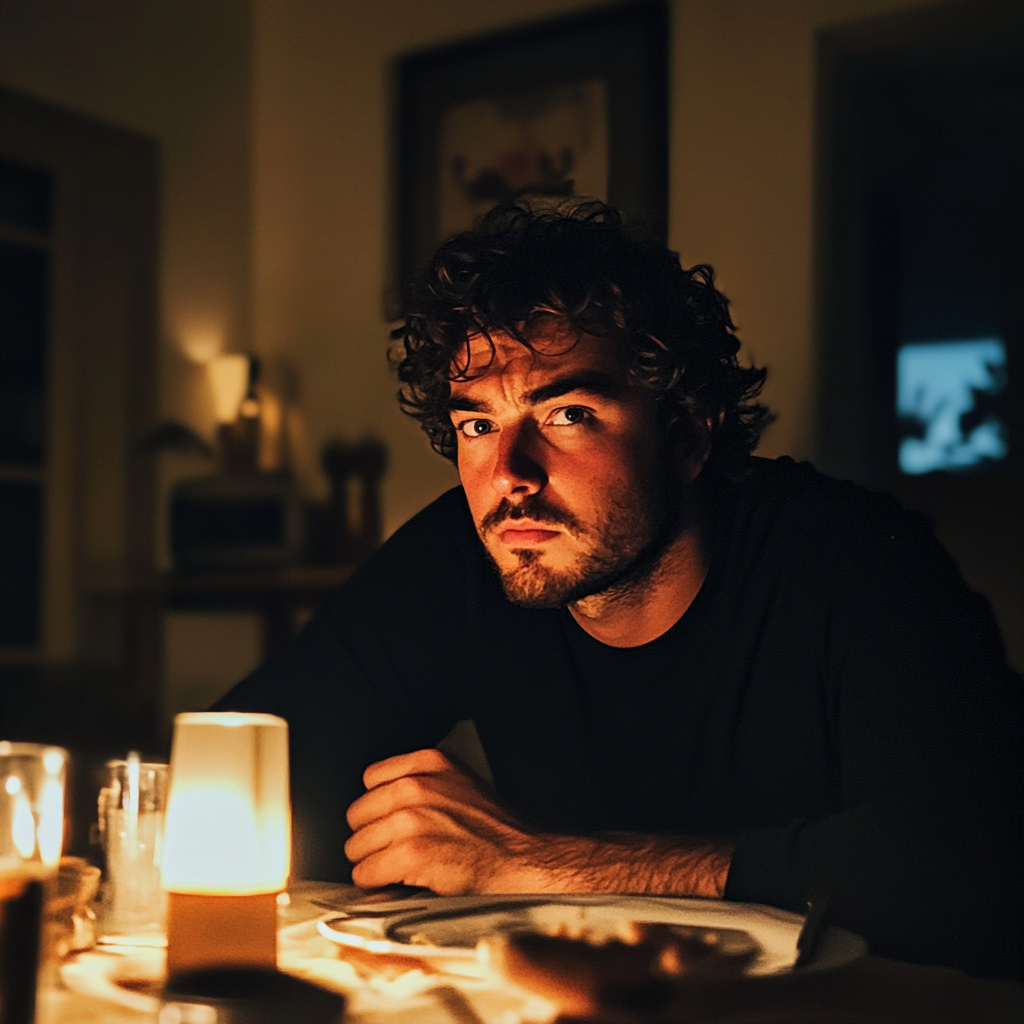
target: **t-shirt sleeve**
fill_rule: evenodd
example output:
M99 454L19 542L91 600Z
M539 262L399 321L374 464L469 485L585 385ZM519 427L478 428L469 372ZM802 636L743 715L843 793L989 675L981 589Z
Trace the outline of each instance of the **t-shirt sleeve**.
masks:
M808 899L829 895L833 920L865 936L876 953L922 962L949 963L982 975L1020 975L1023 895L1021 857L1021 678L1006 666L1002 642L986 600L968 590L955 565L929 532L905 514L837 559L833 602L828 610L823 662L830 692L832 737L837 759L836 813L739 835L725 896L803 910Z
M457 538L458 503L449 494L401 529L338 590L332 594L298 636L215 704L215 710L257 711L279 715L288 721L293 815L294 874L299 877L348 882L351 869L342 849L350 833L344 817L349 804L364 792L362 773L371 762L438 743L462 715L458 695L462 668L452 634L459 627L452 620L468 564Z

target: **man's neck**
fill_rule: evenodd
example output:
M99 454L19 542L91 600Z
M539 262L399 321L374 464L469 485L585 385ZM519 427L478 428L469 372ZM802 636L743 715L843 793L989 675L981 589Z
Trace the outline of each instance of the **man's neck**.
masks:
M687 523L667 546L653 568L640 580L626 588L617 588L582 599L569 605L569 610L575 620L586 632L599 641L613 647L635 647L650 642L668 631L689 608L702 586L708 570L708 559L705 542L707 531L703 518L695 508Z

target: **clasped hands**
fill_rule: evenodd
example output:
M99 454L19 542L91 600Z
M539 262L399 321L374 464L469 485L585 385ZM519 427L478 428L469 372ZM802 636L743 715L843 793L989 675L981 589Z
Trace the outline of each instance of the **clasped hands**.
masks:
M368 791L351 805L346 816L353 833L345 847L346 856L354 863L353 882L364 889L396 883L427 887L440 894L538 891L544 880L530 868L530 855L539 840L484 790L480 780L435 748L394 757L368 766L363 777Z
M345 854L353 864L353 882L363 889L398 883L428 888L439 894L490 893L638 892L721 897L733 848L710 840L621 834L604 838L554 835L529 829L487 792L479 779L436 749L424 749L369 765L363 778L368 791L348 808L347 820L354 833L345 845Z

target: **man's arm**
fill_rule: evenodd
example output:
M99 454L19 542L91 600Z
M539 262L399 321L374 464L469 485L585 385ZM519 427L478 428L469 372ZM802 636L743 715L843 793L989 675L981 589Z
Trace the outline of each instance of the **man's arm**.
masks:
M529 829L483 790L482 784L439 751L430 748L372 764L363 776L368 791L350 806L347 819L354 832L344 850L354 864L353 881L364 888L399 883L426 887L443 894L478 893L629 893L721 897L725 889L732 849L729 845L705 839L621 834L592 837L555 835Z
M476 543L471 524L456 529L465 516L461 495L451 491L400 528L340 589L330 596L298 636L220 700L213 710L257 711L279 715L289 722L294 868L297 877L348 882L350 866L342 851L349 834L342 812L363 790L361 779L366 765L396 752L437 743L459 719L470 717L454 696L448 682L461 674L460 651L449 642L448 607L459 605L467 562L462 536Z
M1023 893L1022 863L1021 679L1005 665L1000 638L987 603L969 592L956 567L925 525L905 513L893 516L881 535L851 543L831 573L837 584L827 606L829 627L821 656L822 680L834 709L830 739L836 764L834 805L830 812L731 835L737 843L724 896L801 911L809 900L828 892L833 921L867 938L874 953L903 960L946 965L992 977L1020 977ZM851 531L840 521L828 543L838 548Z

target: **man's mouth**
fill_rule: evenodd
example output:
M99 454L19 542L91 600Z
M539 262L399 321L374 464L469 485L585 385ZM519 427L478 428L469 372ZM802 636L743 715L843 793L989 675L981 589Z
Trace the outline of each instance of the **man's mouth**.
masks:
M525 522L518 520L499 532L499 539L506 545L511 547L540 544L555 539L562 531L549 529L537 524Z
M537 495L532 495L514 506L504 497L497 507L484 516L480 524L480 536L496 536L501 543L510 547L538 545L555 539L561 534L579 535L582 531L581 525L573 514L557 505Z

